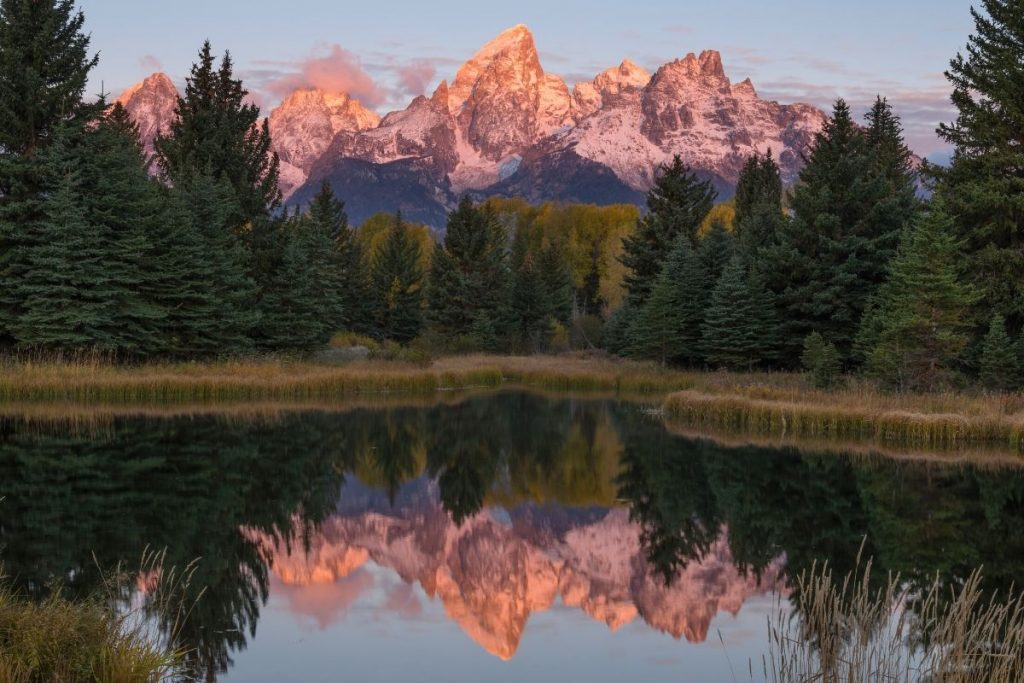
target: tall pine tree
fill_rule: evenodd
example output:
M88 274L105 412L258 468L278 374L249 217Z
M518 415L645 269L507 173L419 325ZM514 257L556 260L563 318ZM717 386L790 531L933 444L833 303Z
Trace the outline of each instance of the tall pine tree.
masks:
M499 221L487 206L478 206L466 195L449 215L444 239L435 246L431 263L428 292L430 321L446 336L470 336L475 326L500 324L500 308L508 290L509 274L507 237Z
M232 189L232 200L225 227L239 233L259 218L268 215L280 206L279 163L276 153L272 153L268 120L260 121L260 110L256 105L245 103L248 92L234 75L230 54L226 52L217 68L209 40L203 46L187 80L185 92L179 99L175 118L166 136L159 137L155 143L158 165L165 178L173 184L186 182L197 175L209 175L216 183L224 179Z
M42 228L41 223L52 219L43 203L43 195L53 192L63 177L49 176L46 162L39 159L39 153L52 143L62 128L81 126L98 112L97 107L83 104L82 99L89 75L99 58L89 55L90 38L84 31L84 15L76 11L73 0L0 0L0 345L13 343L11 327L22 311L20 302L6 294L26 275L26 263L18 261L23 233Z
M735 213L734 224L739 226L763 206L770 206L781 212L783 187L779 168L770 149L762 156L758 152L751 155L744 164L738 179L735 198Z
M778 343L774 304L770 294L759 279L750 272L742 257L736 255L729 261L711 295L704 317L701 345L706 362L714 367L738 370L749 370L775 359Z
M697 366L702 362L701 332L708 295L711 289L703 263L686 237L679 236L647 302L639 313L631 331L633 356L666 363Z
M638 308L644 304L677 237L682 234L695 243L701 225L711 209L717 193L708 181L701 181L677 155L671 164L662 166L654 186L647 196L647 213L640 219L634 232L623 240L623 253L620 260L628 270L624 282L629 303Z
M979 334L993 312L1003 315L1011 332L1024 327L1024 147L1020 144L1024 133L1024 103L1019 95L1024 87L1024 6L1016 0L980 0L981 8L971 10L975 27L965 52L954 57L945 76L953 88L952 100L958 112L956 121L939 126L938 135L955 148L950 168L928 167L937 182L937 191L954 217L968 262L969 277L983 294L972 315Z
M865 355L868 372L888 384L901 389L932 389L948 385L967 343L969 325L964 315L977 298L975 290L962 279L960 268L960 245L953 222L940 202L933 202L926 214L917 219L913 228L905 234L898 255L892 261L889 279L879 291L862 323L858 344Z
M420 264L421 250L418 242L412 238L400 212L373 263L372 278L375 301L375 327L379 337L405 344L419 336L423 323L423 285L424 276Z
M844 357L849 357L862 315L869 299L885 279L887 266L895 251L901 233L916 207L904 205L894 198L894 188L890 178L881 172L876 146L852 119L849 108L843 100L838 100L831 118L816 136L813 148L792 197L794 220L784 222L778 245L769 252L773 267L785 276L779 292L786 322L787 358L798 358L802 341L815 330L834 343Z

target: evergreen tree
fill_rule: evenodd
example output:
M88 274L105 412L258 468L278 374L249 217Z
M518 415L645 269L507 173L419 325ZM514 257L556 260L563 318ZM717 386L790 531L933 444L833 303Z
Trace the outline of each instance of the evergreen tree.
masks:
M436 245L431 263L428 294L430 320L446 335L455 336L471 335L472 329L487 316L492 327L497 323L500 306L506 295L509 278L508 258L505 232L493 213L487 206L476 206L468 196L464 196L456 210L449 214L444 240Z
M423 300L422 283L424 278L420 263L421 253L419 244L410 236L408 229L399 213L373 263L372 274L375 302L375 316L377 333L381 338L393 340L403 344L410 342L419 335L423 321Z
M916 220L913 228L906 233L898 253L891 265L889 279L880 290L862 324L857 344L864 350L868 372L890 385L903 389L932 389L949 383L956 364L967 344L968 323L963 315L977 298L974 289L962 280L959 270L960 250L953 222L940 202L934 202L926 214Z
M627 355L632 349L633 327L638 316L636 310L627 301L610 315L603 331L602 340L602 345L604 349L613 354L621 356Z
M78 171L73 164L64 164L56 191L46 206L46 216L41 222L29 224L22 247L25 251L26 274L19 282L17 295L22 305L22 312L14 324L12 331L23 348L70 352L110 351L109 332L109 306L104 282L102 246L98 233L86 219L81 203L81 191Z
M83 105L82 98L90 74L99 57L88 55L90 39L83 29L84 16L75 10L73 0L0 0L0 345L13 342L11 328L22 311L21 302L8 294L26 275L26 263L19 261L23 235L42 228L40 223L52 219L43 203L44 194L53 193L63 176L55 178L39 155L63 131L81 125L99 112L98 107Z
M769 293L758 279L752 275L741 257L737 255L730 260L711 294L702 327L702 348L705 359L711 366L736 370L749 370L763 363L774 359L778 342L776 331L778 326L774 316L774 306Z
M190 295L203 302L212 300L216 304L208 309L204 303L197 315L190 315L179 309L176 314L181 325L181 349L189 355L204 356L223 356L249 351L252 347L252 335L259 320L256 285L247 272L248 256L241 242L223 228L235 193L225 178L219 181L206 174L199 174L174 187L172 193L181 213L190 223L185 234L203 250L204 258L191 262L205 272L204 285L193 290Z
M633 355L659 362L695 366L702 362L701 343L701 328L710 287L702 262L686 237L679 237L657 281L649 299L640 312L631 332Z
M262 289L260 304L260 341L267 349L309 353L326 342L333 327L329 313L324 310L322 273L318 264L317 250L324 249L329 256L329 241L326 248L318 244L321 236L314 222L297 217L278 221L279 260ZM327 241L324 233L322 241Z
M1000 391L1016 390L1020 386L1022 369L1016 346L1011 340L1006 330L1005 321L1001 315L997 314L991 320L988 332L983 341L980 363L980 380L983 386L989 389Z
M9 198L16 189L11 184L14 179L9 162L34 156L35 152L49 144L61 123L81 112L83 95L90 72L98 63L98 56L88 56L90 37L83 31L84 15L75 11L73 0L0 0L0 161L0 198ZM95 113L95 107L88 107L89 115Z
M349 229L344 204L335 198L329 182L325 181L309 206L303 229L306 239L305 247L308 252L309 263L318 292L320 314L325 330L332 332L344 329L351 331L350 316L346 311L351 293L346 291L346 287L353 278L349 277L351 255L344 252L353 251L354 240ZM353 265L360 266L361 258Z
M954 57L945 76L953 88L952 101L958 111L956 121L939 126L938 135L955 148L950 168L927 167L937 182L937 190L953 217L964 245L969 277L982 294L973 317L980 326L993 312L1003 315L1009 328L1015 331L1024 326L1024 148L1021 143L1024 126L1024 104L1020 97L1024 73L1024 6L1015 0L980 0L981 9L971 9L975 27L965 53Z
M583 279L583 285L577 293L577 297L581 314L599 317L603 317L604 312L607 302L601 293L602 256L600 244L595 243L591 249L590 258L590 267Z
M736 253L735 239L721 221L714 221L707 233L701 240L698 246L698 253L711 288L717 283L727 265L732 259Z
M638 309L645 303L665 260L677 237L683 234L695 243L701 225L712 208L716 193L709 181L700 181L677 155L671 164L662 166L654 187L647 195L647 213L638 223L635 232L623 239L623 253L619 260L629 270L624 279L629 302Z
M512 331L523 349L532 352L543 350L546 346L552 331L552 306L547 294L542 275L534 263L532 255L527 254L523 257L521 265L516 269L510 297L509 314Z
M867 136L854 122L845 101L838 100L831 118L817 137L792 198L795 219L784 223L778 246L769 251L772 267L786 278L779 292L786 320L789 358L798 356L798 346L810 331L818 331L834 343L845 358L850 355L859 322L871 296L885 279L887 265L895 251L899 236L915 209L902 193L896 198L891 177L878 171L883 166Z
M766 206L772 207L781 213L783 187L779 168L772 155L770 147L764 156L757 153L750 156L745 163L738 179L735 198L735 212L734 225L740 226L758 210Z
M184 96L179 98L176 115L167 135L159 137L155 143L158 165L165 178L173 184L182 184L198 174L210 175L215 181L225 180L234 192L225 227L239 233L258 218L271 214L280 205L279 160L271 148L268 120L260 121L260 110L256 105L244 103L248 92L234 76L231 55L226 52L217 68L209 40L203 46L187 80Z
M838 384L842 370L842 360L834 344L826 340L819 333L814 332L805 339L803 352L801 356L801 363L804 369L810 373L813 384L819 388L830 388Z
M572 274L561 250L558 245L553 243L539 254L537 266L554 319L565 325L570 324L573 315L574 299L574 291Z
M328 308L337 316L333 324L336 328L364 334L373 333L373 312L371 292L365 254L353 231L349 226L343 202L336 198L329 183L325 181L310 205L307 218L315 223L333 244L330 269L334 271L325 277L325 295L333 301Z

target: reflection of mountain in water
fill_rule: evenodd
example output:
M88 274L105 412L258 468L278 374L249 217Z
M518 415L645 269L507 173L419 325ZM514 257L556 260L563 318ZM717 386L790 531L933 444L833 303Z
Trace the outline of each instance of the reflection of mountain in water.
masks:
M653 628L692 642L704 642L712 619L722 610L736 615L747 597L781 587L781 560L772 563L760 578L736 570L724 533L701 561L688 564L673 583L667 584L646 559L640 541L640 531L625 509L570 509L526 504L507 510L492 507L457 526L438 501L436 482L422 477L400 489L393 509L357 482L350 482L343 492L338 514L325 521L317 533L301 547L252 531L245 532L267 548L275 577L289 590L289 602L293 611L311 613L323 628L344 615L344 609L373 585L371 575L360 570L368 561L395 571L407 583L418 583L428 595L441 601L448 616L489 653L507 660L515 654L531 613L550 609L558 599L607 624L613 631L639 617ZM389 601L398 612L409 607L409 597L397 596Z
M879 577L898 572L914 585L929 584L936 574L954 584L983 564L987 585L1002 592L1024 580L1024 471L954 467L768 448L730 447L668 434L660 421L625 403L504 392L453 399L451 404L297 413L256 420L203 416L169 419L115 418L95 430L0 419L0 559L18 591L42 599L58 582L80 596L102 589L102 568L136 565L145 548L167 549L166 565L181 568L200 557L187 599L202 596L177 634L196 680L214 681L252 641L270 592L281 594L296 612L330 624L392 571L404 582L385 601L398 614L416 614L420 588L441 602L453 619L490 651L505 657L515 652L530 614L563 603L613 627L638 621L681 638L702 640L715 613L738 610L744 598L795 577L825 559L839 576L852 569L863 545ZM170 629L177 615L170 614L160 622Z

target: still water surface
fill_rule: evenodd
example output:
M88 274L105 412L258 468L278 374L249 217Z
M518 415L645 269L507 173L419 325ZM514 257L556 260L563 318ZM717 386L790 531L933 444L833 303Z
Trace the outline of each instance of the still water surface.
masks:
M97 590L102 568L136 565L146 548L167 549L166 565L180 567L200 557L190 590L203 591L180 637L198 679L213 681L569 680L702 682L749 680L767 646L767 621L775 609L798 606L794 576L825 559L840 573L853 569L862 544L880 576L890 570L923 584L936 573L954 583L982 564L991 589L1024 584L1024 475L1018 471L753 447L723 447L710 440L673 435L642 406L610 400L554 397L512 391L459 397L442 404L354 408L243 417L116 418L76 425L4 420L0 427L0 562L22 590L42 597L59 580L81 595Z

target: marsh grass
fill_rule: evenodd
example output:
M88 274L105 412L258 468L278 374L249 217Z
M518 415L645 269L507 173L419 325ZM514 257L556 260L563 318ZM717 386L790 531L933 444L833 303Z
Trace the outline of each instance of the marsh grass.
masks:
M841 390L825 391L780 385L734 383L705 386L670 394L664 402L664 413L668 423L699 429L705 428L742 434L851 442L868 442L884 446L931 450L957 450L973 446L988 445L1018 453L1024 449L1024 404L1020 395L994 395L959 393L925 394L886 394L865 384Z
M272 400L305 401L341 398L360 394L389 393L424 394L468 388L490 388L518 384L554 390L630 392L648 394L690 387L692 380L684 373L667 372L646 364L574 357L497 357L476 355L444 358L425 366L420 363L385 361L358 361L338 366L280 359L227 361L219 363L151 364L135 366L116 365L101 360L51 361L8 361L0 367L0 402L202 403L207 402Z
M56 586L44 600L33 601L11 589L0 569L0 683L77 683L81 681L100 683L150 683L185 680L183 664L184 653L173 645L179 629L189 613L183 599L194 568L190 566L183 571L162 570L164 555L146 552L140 570L134 577L148 577L141 589L145 599L137 605L130 605L129 574L120 567L105 577L103 592L83 600L71 600ZM168 628L158 629L153 616L157 615Z
M802 609L788 614L780 610L779 616L769 621L770 650L763 660L765 679L773 683L856 683L875 681L890 683L1018 683L1024 670L1024 596L993 594L986 598L980 570L972 573L962 585L951 587L936 579L924 594L915 593L897 576L891 576L878 588L873 588L870 562L838 581L827 566L816 566L797 581Z

